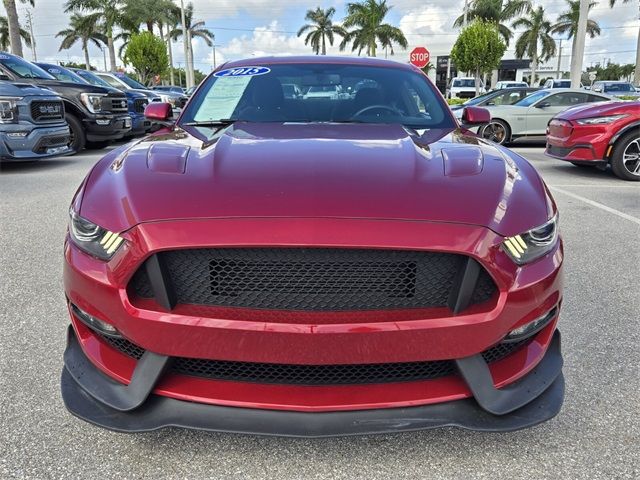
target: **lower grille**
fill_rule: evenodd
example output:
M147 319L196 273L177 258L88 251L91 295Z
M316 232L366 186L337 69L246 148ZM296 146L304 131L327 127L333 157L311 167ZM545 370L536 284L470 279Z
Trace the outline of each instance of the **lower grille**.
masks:
M58 120L64 119L64 106L62 101L32 101L30 105L30 112L32 119L36 122Z
M467 263L468 257L462 255L430 252L395 250L268 248L247 248L243 249L199 249L162 252L156 255L166 271L171 289L178 303L289 311L350 311L444 307L449 305L456 286L456 279ZM489 300L497 288L486 271L480 267L480 272L469 300L470 305ZM131 289L138 297L149 298L155 296L144 265L134 276L131 283Z
M211 360L175 357L171 367L171 373L217 380L270 384L313 385L345 385L421 381L457 374L455 363L451 360L373 364L325 365L300 365ZM519 342L498 344L482 353L487 363L497 362L529 343L530 338ZM125 339L104 336L95 333L112 347L124 354L135 359L140 359L146 350Z
M555 156L560 157L564 157L570 154L573 149L575 148L571 147L561 147L548 145L547 150L549 154Z
M62 146L66 146L70 141L70 137L67 135L60 135L56 136L45 137L40 140L36 146L33 151L37 153L45 153L48 148L53 147Z

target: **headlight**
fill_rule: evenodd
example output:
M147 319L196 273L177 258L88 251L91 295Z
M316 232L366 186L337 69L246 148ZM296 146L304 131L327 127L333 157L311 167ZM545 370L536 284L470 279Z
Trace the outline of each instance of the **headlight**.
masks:
M106 94L85 93L81 93L80 97L82 102L91 113L96 113L102 111L102 98L106 96Z
M18 97L0 97L0 123L17 123L18 119L17 105L17 101L22 99Z
M87 253L102 260L109 260L124 243L124 239L119 235L103 228L80 216L70 208L70 220L69 231L70 237L76 246Z
M540 226L518 235L506 238L502 245L503 250L519 265L528 263L543 256L553 249L557 241L558 235L557 223L558 218L557 213L551 220Z
M629 116L625 114L619 114L621 115L616 115L597 117L588 118L576 120L576 123L580 125L594 125L609 124L614 122L620 119Z
M161 94L160 97L162 102L166 103L170 103L171 105L175 106L176 101L175 98L165 94Z

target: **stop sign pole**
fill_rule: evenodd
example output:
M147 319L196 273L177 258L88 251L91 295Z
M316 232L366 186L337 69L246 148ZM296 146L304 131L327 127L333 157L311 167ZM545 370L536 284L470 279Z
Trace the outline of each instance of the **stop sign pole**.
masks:
M424 47L416 47L411 51L409 59L411 64L417 67L422 69L422 68L426 67L429 62L430 58L430 54L428 50Z

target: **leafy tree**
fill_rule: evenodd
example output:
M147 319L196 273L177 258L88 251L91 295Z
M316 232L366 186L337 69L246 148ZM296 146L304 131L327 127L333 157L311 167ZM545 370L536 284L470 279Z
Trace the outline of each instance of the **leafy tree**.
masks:
M480 94L480 82L481 76L489 73L498 67L501 59L506 49L506 45L502 39L497 26L492 22L488 22L481 19L476 19L470 25L463 29L452 49L451 53L451 57L459 70L464 71L474 72L476 89L476 95Z
M313 24L306 24L298 31L297 36L299 37L308 30L309 32L305 39L305 45L310 43L313 51L317 55L321 52L322 55L326 55L326 40L332 47L334 40L334 34L344 37L346 33L345 29L338 25L333 25L332 18L335 13L335 8L331 7L326 10L317 7L316 10L307 10L305 19Z
M340 45L340 50L344 50L348 44L352 44L352 51L358 50L358 56L365 49L368 56L376 57L377 42L379 41L382 48L388 47L393 55L393 43L397 44L406 49L409 43L402 31L398 28L383 22L385 17L392 7L387 5L386 0L364 0L359 3L347 3L347 15L343 22L343 27L353 29L347 32Z
M0 50L4 51L9 50L10 46L10 41L9 26L8 21L6 17L0 15ZM29 48L31 45L31 37L29 32L20 27L19 32L22 41L23 39L25 43Z
M516 58L522 59L526 56L531 59L531 69L530 84L533 88L535 84L537 66L539 61L545 61L555 55L556 51L556 44L551 35L552 25L546 18L544 8L540 6L536 9L531 11L527 17L523 17L512 23L513 28L525 27L524 32L520 34L516 42L515 49Z
M436 70L436 66L431 62L428 62L426 66L421 69L426 75L429 75L430 72Z
M141 83L146 85L151 78L156 75L161 75L165 73L168 67L168 59L165 45L163 41L148 31L132 35L125 52L124 59L125 64L130 64L135 70Z
M467 14L468 21L472 21L476 19L480 19L497 24L499 32L507 46L513 35L513 33L506 23L521 15L530 11L532 7L531 0L473 0ZM464 24L464 14L455 19L454 27L462 27Z
M3 0L4 5L7 13L7 27L10 47L12 53L19 56L23 57L22 43L22 39L24 39L23 30L20 25L17 11L16 0ZM20 0L21 3L27 3L34 7L34 0ZM29 42L27 46L31 45L31 40L29 36Z
M127 20L122 8L126 5L124 0L68 0L65 4L65 12L77 12L81 14L92 14L96 16L96 21L102 25L103 31L107 39L107 44L109 52L110 68L114 72L116 69L116 57L114 43L114 32L115 28L121 25L126 24Z
M640 26L638 32L638 37L636 55L636 60L634 74L634 81L636 84L640 84ZM610 7L612 8L616 5L617 1L615 0L609 0ZM632 0L621 0L621 3L627 3Z
M172 11L178 7L170 0L126 0L124 12L129 21L137 26L143 23L147 30L152 33L155 26L167 23Z
M62 37L62 41L60 46L59 51L71 48L76 42L80 42L85 58L85 69L91 69L88 49L89 41L100 48L102 44L107 44L107 38L101 31L97 23L97 15L91 15L83 16L75 13L70 17L70 24L68 28L57 33L55 37Z
M580 0L566 0L568 5L569 9L563 13L558 17L556 22L551 29L551 33L556 34L567 34L567 39L573 39L572 50L575 49L576 35L578 27L580 4ZM587 34L592 38L601 33L599 25L596 21L589 19L587 21ZM590 11L598 2L591 2L588 6Z

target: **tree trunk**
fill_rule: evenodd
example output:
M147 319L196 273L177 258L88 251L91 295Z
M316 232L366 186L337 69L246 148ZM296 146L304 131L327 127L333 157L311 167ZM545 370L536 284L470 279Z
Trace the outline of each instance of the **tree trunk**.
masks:
M535 87L535 80L537 65L537 57L535 54L531 60L531 70L530 85L531 87Z
M195 73L193 49L191 41L191 36L189 31L188 39L189 37L189 66L191 77L192 84L195 85Z
M168 56L169 60L170 74L170 80L171 86L175 84L174 70L173 63L172 48L170 31L170 27L168 25L167 27L168 31L167 38Z
M88 46L86 41L84 41L82 46L84 54L85 60L85 66L86 70L90 71L91 70L90 61L88 50Z
M478 68L476 68L475 77L475 94L477 97L480 93L480 69Z
M108 46L110 63L110 71L115 72L117 67L116 66L116 56L113 38L112 34L107 37L107 42Z
M376 45L375 40L373 40L369 48L371 57L376 57Z
M325 39L325 35L323 32L322 37L322 55L326 55L326 46Z
M20 34L20 27L15 0L3 0L7 16L11 50L14 55L23 56L22 41Z
M153 33L153 22L146 22L147 30L151 33Z

